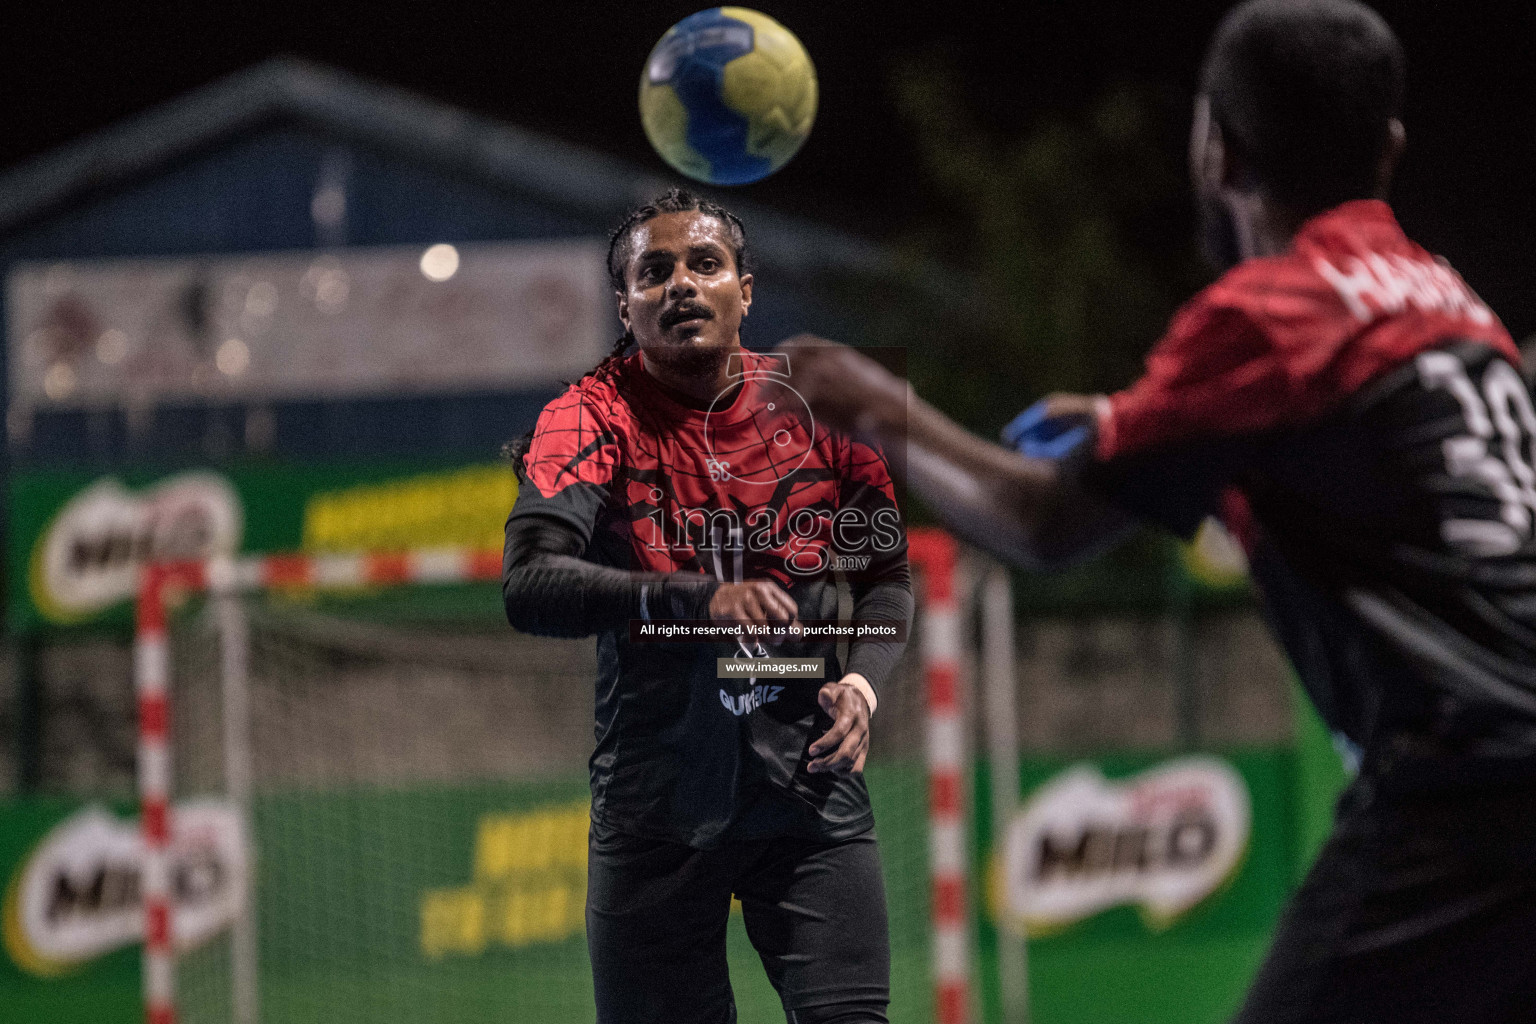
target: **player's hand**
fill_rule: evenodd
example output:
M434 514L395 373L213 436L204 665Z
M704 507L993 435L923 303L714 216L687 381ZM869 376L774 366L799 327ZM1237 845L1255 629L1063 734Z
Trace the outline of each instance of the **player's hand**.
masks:
M838 430L855 434L867 434L880 427L900 427L904 424L910 388L907 383L868 357L851 348L803 333L788 339L776 347L775 352L787 356L789 368L787 385L801 396L818 420Z
M1095 396L1055 393L1037 401L1003 428L1001 436L1004 444L1029 457L1060 461L1069 456L1091 439L1096 418L1096 405L1101 399Z
M808 748L813 759L808 764L809 773L863 771L868 752L870 709L862 693L853 685L842 682L828 682L818 692L818 703L833 719L832 727Z
M740 625L772 625L791 626L798 621L798 608L793 598L774 580L750 580L742 583L724 583L717 589L710 602L708 611L712 621Z

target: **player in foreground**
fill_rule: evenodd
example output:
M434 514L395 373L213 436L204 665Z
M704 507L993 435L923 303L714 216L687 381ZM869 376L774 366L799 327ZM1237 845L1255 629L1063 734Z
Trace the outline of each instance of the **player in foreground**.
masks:
M850 573L854 620L909 621L912 608L904 535L887 466L875 450L813 426L802 408L762 399L766 381L782 379L783 360L742 350L738 334L754 291L745 234L737 217L676 189L631 213L611 239L608 266L626 332L607 359L544 409L530 438L511 446L523 485L506 527L504 598L509 621L520 630L549 636L599 636L587 923L599 1024L724 1024L735 1019L724 941L731 896L740 897L749 936L793 1024L868 1024L887 1021L889 951L885 903L864 766L877 689L901 653L900 641L853 640L845 673L838 670L835 638L809 641L782 649L798 658L825 658L826 676L795 678L717 672L716 658L768 653L758 642L653 642L644 633L673 619L760 627L837 618L833 555L868 558L862 571Z
M1238 1021L1385 1024L1536 1021L1536 607L1536 412L1509 335L1460 277L1405 236L1382 198L1403 145L1404 55L1386 23L1355 0L1256 0L1227 14L1205 60L1191 139L1191 168L1210 248L1227 272L1178 312L1134 385L1110 397L1055 397L1023 415L1005 433L1010 449L982 442L912 395L906 385L849 349L788 342L798 387L817 415L889 447L905 444L909 483L964 537L1021 565L1053 565L1106 545L1135 519L1190 536L1205 516L1218 515L1245 544L1270 622L1322 716L1361 756L1357 777L1339 803L1334 831L1283 919Z

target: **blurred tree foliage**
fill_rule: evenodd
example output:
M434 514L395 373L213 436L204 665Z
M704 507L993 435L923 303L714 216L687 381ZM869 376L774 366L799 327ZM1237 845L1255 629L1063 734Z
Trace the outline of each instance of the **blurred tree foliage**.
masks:
M1183 111L1156 90L1142 86L1118 86L1085 103L1080 111L1059 113L1030 126L1015 138L988 127L967 107L953 63L934 55L905 63L893 76L893 96L918 145L920 168L936 200L921 206L939 211L902 227L898 245L918 261L961 271L955 309L912 313L907 302L891 308L884 337L907 343L910 375L919 392L984 436L995 437L1000 425L1037 397L1052 391L1108 391L1128 384L1174 310L1202 284L1183 160Z
M910 260L906 286L864 284L844 297L864 319L863 340L903 350L876 355L907 375L921 395L984 437L995 438L1001 426L1035 399L1052 391L1103 392L1122 388L1138 376L1144 357L1173 314L1209 277L1198 255L1185 164L1187 113L1182 101L1146 85L1121 85L1025 127L1016 137L989 125L966 103L953 62L934 55L906 62L892 78L894 97L917 146L919 171L932 194L895 228L897 248ZM1171 539L1155 531L1141 531L1096 561L1056 574L1015 574L1016 601L1022 612L1179 610L1248 600L1245 591L1192 589ZM911 523L933 522L932 513L916 502L908 506Z

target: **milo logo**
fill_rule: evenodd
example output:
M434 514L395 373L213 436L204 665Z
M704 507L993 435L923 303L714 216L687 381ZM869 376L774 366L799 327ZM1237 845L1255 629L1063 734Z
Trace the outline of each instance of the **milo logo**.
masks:
M1075 765L1038 789L1009 828L1004 855L1006 911L1033 933L1048 932L1117 905L1136 904L1151 926L1164 928L1212 894L1236 873L1248 844L1251 820L1250 798L1243 779L1228 763L1212 756L1179 757L1124 781L1109 781L1092 765Z
M225 478L208 472L189 472L175 475L136 495L113 478L103 478L69 499L33 547L28 586L34 603L45 618L57 623L75 622L91 616L133 596L140 568L150 561L202 559L238 551L244 529L240 498Z
M138 821L121 819L99 807L85 807L53 828L17 869L6 890L3 911L3 941L12 961L34 975L59 975L94 958L141 940L144 927L142 896L143 844ZM196 947L226 928L242 912L248 880L248 858L238 813L229 803L206 797L177 804L172 816L171 869L175 942L181 950Z

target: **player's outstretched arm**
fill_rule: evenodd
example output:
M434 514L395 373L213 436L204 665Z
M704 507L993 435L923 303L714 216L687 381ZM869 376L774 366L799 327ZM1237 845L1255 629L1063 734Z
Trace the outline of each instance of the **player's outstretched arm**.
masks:
M1060 566L1101 548L1130 528L1131 520L1082 489L1058 460L1029 457L976 437L916 396L910 385L856 350L802 334L783 343L778 350L789 354L792 385L820 420L903 455L892 460L894 469L905 474L905 482L958 536L1014 564L1042 567ZM1063 395L1055 400L1063 413L1088 412L1089 399Z
M576 637L625 626L630 618L683 619L703 618L719 584L697 576L684 577L660 573L638 573L594 564L579 557L588 541L575 526L555 516L513 514L506 524L503 570L503 599L508 620L515 629L538 635Z
M512 515L506 526L503 572L504 605L509 622L518 630L539 635L577 637L626 626L630 619L685 619L756 625L793 623L796 619L796 603L777 583L766 579L727 584L692 574L631 571L594 564L579 557L588 541L575 526L558 517L545 515Z

